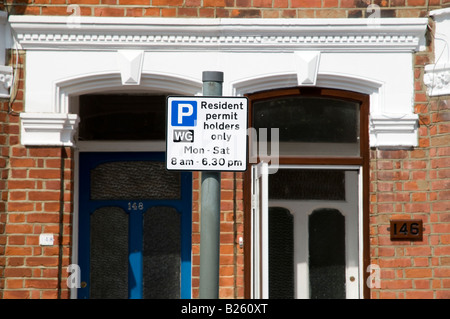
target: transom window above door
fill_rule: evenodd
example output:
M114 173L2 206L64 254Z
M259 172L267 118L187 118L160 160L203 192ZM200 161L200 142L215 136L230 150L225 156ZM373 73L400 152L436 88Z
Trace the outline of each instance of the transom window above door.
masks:
M163 119L165 118L165 95L103 94L80 95L80 121L78 133L78 139L82 141L99 140L107 141L116 140L140 140L165 141L165 123Z
M355 102L339 100L332 98L293 96L275 98L257 102L253 106L254 127L257 129L271 127L279 128L280 150L280 155L336 155L359 156L359 104Z
M268 153L272 144L276 139L276 129L278 129L279 149L280 158L307 157L345 157L360 158L364 147L361 142L368 132L366 114L363 108L367 108L368 103L364 96L356 93L333 90L310 88L295 88L290 89L271 91L251 95L251 127L255 128L258 138L261 139L261 129L267 129Z

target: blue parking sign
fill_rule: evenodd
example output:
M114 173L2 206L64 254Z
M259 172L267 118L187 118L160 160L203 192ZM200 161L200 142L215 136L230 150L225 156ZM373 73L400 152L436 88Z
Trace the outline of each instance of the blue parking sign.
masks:
M212 171L245 171L247 160L247 134L248 100L244 97L182 96L168 96L166 107L167 112L166 123L166 166L167 170Z
M196 126L197 122L197 101L189 101L178 100L172 101L171 110L171 122L172 126Z

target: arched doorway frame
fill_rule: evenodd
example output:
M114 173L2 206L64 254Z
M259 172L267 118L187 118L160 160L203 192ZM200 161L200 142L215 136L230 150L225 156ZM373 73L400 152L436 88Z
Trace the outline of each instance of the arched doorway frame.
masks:
M73 142L74 150L74 186L72 230L72 248L71 263L78 264L79 220L79 158L80 152L165 152L165 141L77 141L76 128L79 118L79 96L87 94L154 94L197 95L201 93L202 83L193 80L171 75L158 74L154 73L143 73L140 84L131 86L123 86L121 82L121 74L117 72L107 72L98 74L87 74L74 77L55 82L54 89L54 94L55 98L54 109L56 114L66 114L76 119L74 124L75 128L71 127L70 130L72 135L67 139ZM71 288L71 298L77 298L77 288Z
M369 288L365 284L368 274L364 270L370 265L369 242L369 118L371 97L367 94L351 91L333 88L311 87L300 87L296 86L288 88L272 89L248 94L251 114L251 110L252 102L259 99L271 98L296 95L304 95L339 98L359 101L360 105L360 135L361 139L360 150L360 156L352 158L332 157L293 157L278 158L278 164L294 165L298 167L303 166L307 168L316 167L328 168L358 166L360 173L359 203L360 215L359 229L360 247L360 296L363 298L369 298ZM258 296L255 292L253 280L255 273L253 255L253 249L254 231L252 227L255 200L253 190L254 175L253 177L251 168L245 173L244 180L244 218L245 222L244 226L245 242L244 262L245 266L244 274L245 290L245 298L251 298ZM268 86L260 79L253 83L258 83L261 87ZM249 115L249 127L252 127L252 119ZM334 84L338 87L338 82ZM259 273L255 275L260 277ZM251 140L249 145L252 145ZM258 295L264 297L265 295Z

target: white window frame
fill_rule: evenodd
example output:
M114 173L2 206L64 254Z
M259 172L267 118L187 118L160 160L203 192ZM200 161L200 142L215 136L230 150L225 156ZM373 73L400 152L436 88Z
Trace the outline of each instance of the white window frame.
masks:
M266 222L268 218L268 176L269 172L268 163L262 162L251 166L252 178L252 182L251 187L252 191L251 220L251 235L252 239L251 252L251 297L255 299L268 299L269 295L268 248L268 223Z

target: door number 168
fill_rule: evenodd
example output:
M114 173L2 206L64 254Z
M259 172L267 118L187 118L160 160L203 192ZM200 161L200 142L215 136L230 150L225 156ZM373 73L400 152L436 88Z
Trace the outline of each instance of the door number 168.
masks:
M128 211L140 211L144 210L144 206L143 202L128 202Z

